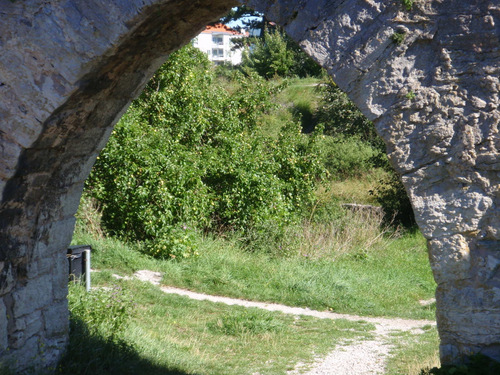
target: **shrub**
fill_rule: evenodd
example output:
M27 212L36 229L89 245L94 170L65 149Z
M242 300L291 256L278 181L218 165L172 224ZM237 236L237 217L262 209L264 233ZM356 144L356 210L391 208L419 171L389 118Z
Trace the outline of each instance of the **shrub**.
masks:
M252 73L247 77L235 72L239 83L231 95L216 83L215 76L205 55L190 45L176 52L156 74L116 127L108 144L99 157L86 185L86 192L99 201L103 209L102 221L109 232L133 240L146 241L149 254L163 258L194 256L196 249L180 228L184 225L203 230L246 230L267 221L293 221L303 209L313 202L315 185L323 173L321 164L315 156L317 152L317 136L301 134L300 124L290 123L282 128L277 138L266 137L256 132L259 116L275 106L272 96L281 88Z
M138 373L147 369L147 362L140 359L132 344L126 341L123 334L132 310L133 305L130 295L117 286L110 289L94 289L88 294L82 286L72 283L69 287L68 299L70 312L70 334L68 347L55 372L59 374L111 374Z
M383 152L385 151L385 145L378 135L372 122L367 119L347 96L329 77L325 83L318 87L323 98L321 103L315 115L324 128L324 134L332 136L342 136L346 137L355 136L361 140L370 144L375 148Z
M411 11L411 10L413 6L414 0L401 0L402 4L405 8L407 11Z
M385 223L390 224L394 226L401 225L408 228L415 226L416 224L412 206L409 198L397 172L392 169L388 175L388 176L380 180L380 184L372 191L369 192L374 195L378 203L383 207L385 214Z
M145 244L146 252L156 258L165 259L186 258L192 256L198 256L197 236L195 230L185 225L181 227L166 226L161 234L155 238L149 241Z
M113 340L119 338L124 330L128 319L132 311L133 304L131 296L126 293L121 287L116 285L110 289L93 289L87 293L84 288L77 284L71 283L69 287L68 301L71 321L84 323L89 334L101 336L109 338Z
M81 198L79 207L77 212L75 216L76 219L75 230L76 233L86 233L90 234L93 238L98 239L104 238L105 234L102 228L101 221L102 223L102 213L97 200L85 194L83 194Z
M373 148L373 146L356 136L350 137L340 135L335 137L325 136L321 139L320 143L321 157L326 169L336 178L340 178L355 177L367 172L373 168L373 159L380 154L380 151Z

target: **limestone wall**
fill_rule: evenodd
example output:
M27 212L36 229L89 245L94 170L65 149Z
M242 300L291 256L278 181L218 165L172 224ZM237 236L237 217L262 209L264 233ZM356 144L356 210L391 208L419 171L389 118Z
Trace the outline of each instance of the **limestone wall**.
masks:
M404 8L400 0L247 0L249 4L265 12L268 18L277 22L334 76L335 80L375 124L386 143L390 159L402 174L422 231L429 240L430 258L437 284L438 326L442 341L442 361L460 361L463 355L480 351L500 360L500 175L498 121L500 7L495 2L483 0L457 1L415 0L412 11ZM38 0L0 0L0 283L0 361L10 362L20 370L54 364L66 344L68 331L66 297L67 266L65 257L84 180L118 117L169 53L189 41L210 21L225 13L234 3L230 0L130 0L126 1L64 0L53 2Z
M8 363L20 371L33 366L40 368L55 363L65 346L68 333L67 292L68 266L65 253L71 239L76 211L83 186L98 153L106 142L113 125L149 78L170 53L184 44L203 29L206 24L229 10L232 2L216 0L200 2L184 1L76 1L66 0L54 2L0 0L0 151L2 155L0 172L0 363Z

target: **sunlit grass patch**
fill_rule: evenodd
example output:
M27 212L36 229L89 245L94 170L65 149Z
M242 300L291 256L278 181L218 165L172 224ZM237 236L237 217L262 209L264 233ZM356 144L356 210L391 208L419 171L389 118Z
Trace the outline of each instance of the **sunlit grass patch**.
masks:
M135 373L142 368L153 374L177 373L192 374L246 374L253 373L282 374L291 369L299 362L309 363L315 356L325 354L341 342L363 339L372 336L373 325L362 322L352 322L344 320L331 320L291 315L254 308L247 308L203 301L196 301L180 296L163 294L157 287L138 281L118 281L115 287L134 297L134 313L129 316L123 330L116 335L106 330L91 331L92 322L87 321L88 314L73 314L73 331L69 354L60 367L60 373L68 374L79 368L86 374L112 374ZM101 300L89 298L87 311L97 310L104 326L112 324L113 317L99 308ZM108 286L106 274L95 277L95 295L106 295ZM70 307L74 309L74 302L82 299L81 290L72 288L70 292ZM105 360L99 353L106 354Z
M426 371L434 367L439 367L440 363L439 356L439 337L435 326L424 326L425 333L419 333L401 332L393 335L391 342L394 347L387 362L387 375L397 375L401 374L410 375L420 375L422 370Z

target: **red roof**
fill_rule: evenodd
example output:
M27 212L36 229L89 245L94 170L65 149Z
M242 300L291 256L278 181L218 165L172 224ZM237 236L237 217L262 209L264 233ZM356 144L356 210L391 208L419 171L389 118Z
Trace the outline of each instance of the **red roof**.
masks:
M234 35L244 35L239 32L223 24L219 23L213 26L209 25L210 26L206 26L206 29L201 33L226 33Z

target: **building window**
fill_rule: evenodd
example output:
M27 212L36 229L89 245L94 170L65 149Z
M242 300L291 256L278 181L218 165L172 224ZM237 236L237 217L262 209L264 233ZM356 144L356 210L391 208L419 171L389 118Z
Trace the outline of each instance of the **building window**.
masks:
M224 50L222 49L212 49L212 56L215 57L220 57L220 58L224 57Z
M212 39L213 43L217 45L222 45L223 43L223 37L221 36L213 36Z

